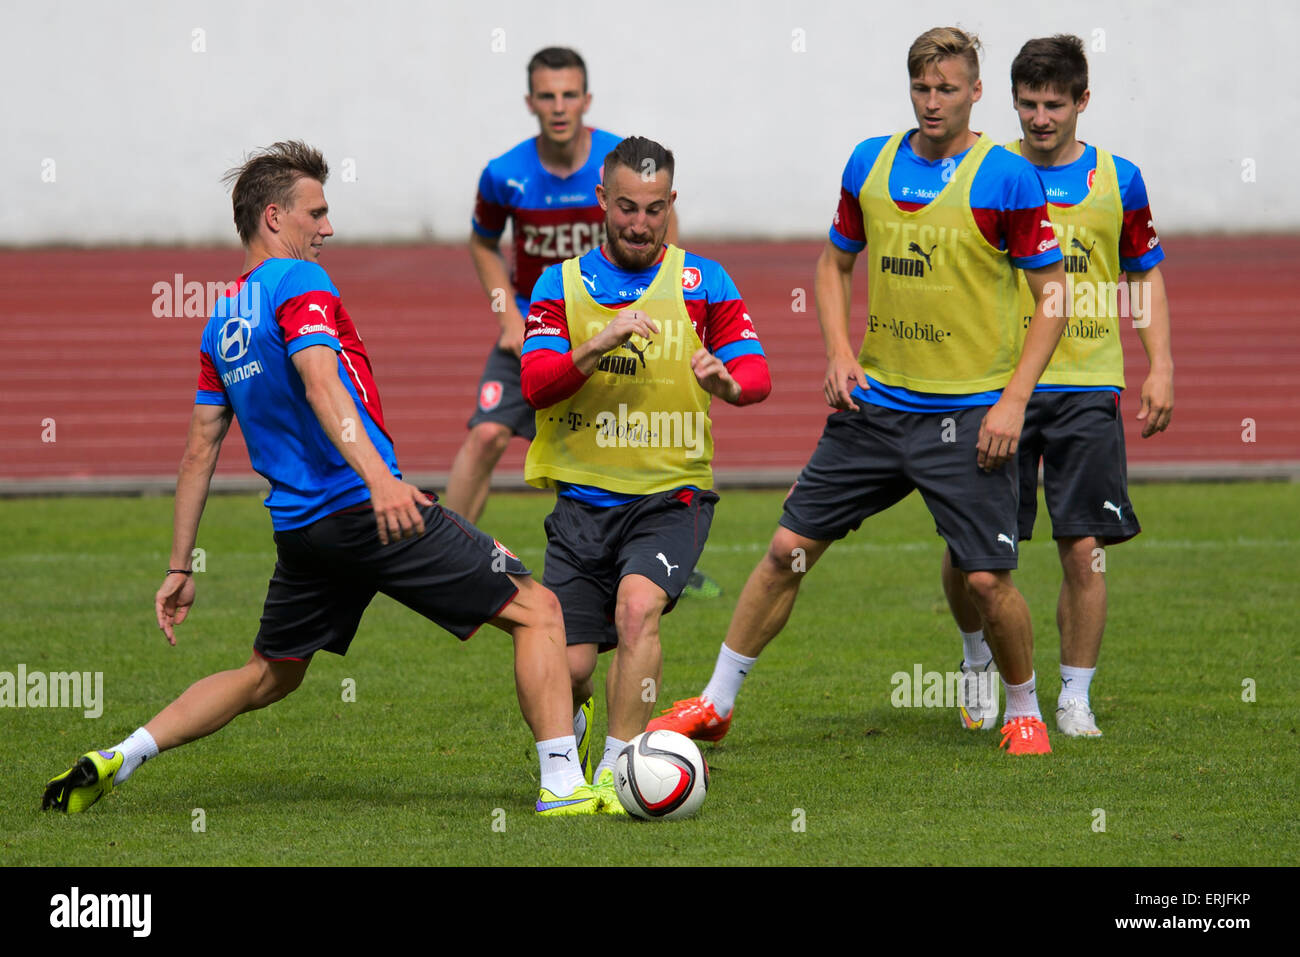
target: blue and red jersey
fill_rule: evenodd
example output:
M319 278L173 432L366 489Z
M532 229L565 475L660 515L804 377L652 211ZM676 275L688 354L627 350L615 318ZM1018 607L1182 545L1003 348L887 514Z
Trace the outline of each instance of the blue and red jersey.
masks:
M751 318L734 283L720 264L686 251L682 271L683 302L695 332L705 347L721 360L742 388L741 405L759 401L768 395L772 386L763 348ZM561 267L548 267L536 284L527 314L521 376L522 393L533 407L543 408L574 394L586 379L573 369ZM626 271L609 260L602 249L596 248L579 257L582 280L592 298L600 305L616 309L630 305L645 293L660 269L659 261L642 271ZM598 505L617 505L638 497L571 485L562 487L560 494Z
M1014 268L1037 269L1062 260L1062 255L1047 216L1047 197L1032 164L1001 147L992 148L976 172L970 190L971 213L984 238L992 247L1006 251ZM867 247L859 196L873 165L890 137L882 136L865 140L855 148L843 171L838 207L829 234L830 241L843 251L857 254ZM928 205L945 187L968 151L934 162L917 155L909 145L910 133L900 143L889 177L890 196L902 211L912 211ZM896 410L915 412L940 412L996 403L1001 394L1001 389L967 395L936 395L883 384L868 376L869 389L854 388L853 398Z
M1120 239L1120 266L1127 272L1144 272L1159 264L1165 257L1156 232L1144 181L1137 166L1124 158L1112 154L1122 201L1123 217ZM1097 165L1096 146L1086 145L1083 154L1074 162L1059 166L1035 167L1051 205L1064 207L1073 206L1085 199L1091 188Z
M543 168L537 149L537 137L531 138L489 162L481 177L471 226L478 235L497 240L511 221L513 253L511 279L521 313L526 313L529 302L528 295L545 268L598 247L604 238L604 215L595 197L605 157L622 139L606 131L591 128L591 151L583 167L568 177L558 177Z
M1126 272L1144 272L1158 265L1166 258L1155 228L1144 181L1137 165L1112 153L1122 204L1123 216L1119 244L1120 267ZM1082 155L1071 163L1058 166L1035 166L1050 204L1059 207L1073 206L1084 200L1091 190L1097 167L1097 154L1095 146L1086 144ZM1112 386L1087 386L1041 383L1035 387L1035 392L1071 392L1112 391L1118 395L1119 389Z
M686 251L684 257L682 288L685 307L697 335L708 350L726 363L746 355L765 356L752 320L733 281L720 264ZM528 311L523 356L542 348L565 354L571 349L566 318L562 270L558 266L547 269L533 290L533 300ZM628 306L642 296L658 273L659 261L643 271L628 272L609 260L598 247L580 257L581 275L591 296L598 304L612 308Z
M306 398L304 385L291 357L304 348L322 344L337 353L340 378L359 409L361 426L393 474L400 478L392 441L384 428L382 407L366 349L326 272L316 263L293 259L268 259L237 280L236 288L218 302L202 334L196 404L231 406L241 426L253 468L272 484L266 501L276 531L305 526L339 509L365 502L370 496L364 482L329 440Z

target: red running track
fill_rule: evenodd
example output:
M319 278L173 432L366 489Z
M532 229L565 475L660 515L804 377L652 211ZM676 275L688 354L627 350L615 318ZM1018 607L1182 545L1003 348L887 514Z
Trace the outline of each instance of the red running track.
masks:
M0 301L5 319L0 338L7 371L0 400L0 483L49 479L175 476L192 405L202 318L155 318L155 283L229 281L242 265L238 249L25 250L0 252ZM1176 407L1171 431L1144 441L1134 418L1146 363L1136 333L1127 322L1122 331L1129 389L1122 404L1131 463L1275 463L1300 461L1300 306L1300 237L1167 239L1164 271L1171 300L1176 377ZM402 467L409 474L445 473L464 435L484 358L495 337L495 323L462 246L330 247L323 260L367 342ZM796 470L810 454L828 411L821 396L824 354L813 307L812 274L820 243L702 243L691 248L724 264L743 293L771 363L775 389L768 402L741 410L714 403L716 465L721 471ZM236 478L250 475L242 438L232 430L218 474ZM516 441L497 474L518 479L526 445ZM859 271L853 313L856 342L866 317L865 279ZM1243 441L1244 419L1254 420L1255 442ZM806 312L792 311L799 288L806 292Z

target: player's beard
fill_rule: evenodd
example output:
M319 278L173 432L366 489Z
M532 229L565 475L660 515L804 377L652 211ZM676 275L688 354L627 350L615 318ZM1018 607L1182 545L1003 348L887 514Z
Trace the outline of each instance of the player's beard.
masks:
M607 234L607 240L610 257L622 270L629 272L639 272L649 268L658 258L663 245L663 236L657 237L650 235L648 244L644 251L636 251L626 245L621 236L612 232Z

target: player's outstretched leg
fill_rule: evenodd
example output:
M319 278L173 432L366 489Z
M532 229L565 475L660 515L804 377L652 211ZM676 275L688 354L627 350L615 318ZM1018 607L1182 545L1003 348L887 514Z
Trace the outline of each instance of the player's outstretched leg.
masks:
M310 661L269 661L254 653L243 667L213 674L196 682L152 720L111 750L92 751L78 759L72 768L47 782L41 809L77 813L88 808L127 779L146 760L164 751L211 734L240 714L262 708L284 697L299 686Z
M477 523L484 509L489 493L492 474L514 434L510 428L498 422L481 422L472 427L454 459L442 503L445 507L465 517L472 523Z
M1006 709L1000 745L1013 754L1037 754L1050 752L1050 744L1037 702L1033 657L1032 625L1026 602L1014 584L1009 570L964 571L967 591L983 622L986 639L993 652L1006 691Z
M1058 729L1070 737L1096 738L1102 735L1090 706L1090 684L1096 670L1107 612L1107 595L1105 577L1095 569L1095 552L1102 545L1096 537L1058 538L1057 545L1063 571L1063 578L1057 611L1057 621L1060 634L1060 665L1062 684L1056 715Z
M963 641L963 657L960 668L962 674L959 718L963 727L969 730L993 730L997 728L1000 708L998 692L998 675L991 650L985 638L979 613L967 592L964 574L952 564L950 549L944 548L941 576L944 592Z
M583 779L572 719L572 701L563 618L558 600L552 592L529 577L511 576L520 591L491 623L513 636L516 686L521 711L535 738L541 772L541 783L535 812L546 817L597 813L600 809L599 797Z
M679 701L649 723L647 730L672 730L697 740L720 741L729 730L736 696L763 648L784 628L794 605L804 575L826 551L832 542L809 539L781 526L743 588L716 663L713 675L700 697Z
M615 763L618 755L631 739L646 729L662 674L662 651L660 641L660 621L669 597L658 584L643 575L632 573L624 576L618 586L614 618L618 636L618 645L606 677L608 732L603 755L593 774L594 787L601 792L606 813L624 813L614 789Z

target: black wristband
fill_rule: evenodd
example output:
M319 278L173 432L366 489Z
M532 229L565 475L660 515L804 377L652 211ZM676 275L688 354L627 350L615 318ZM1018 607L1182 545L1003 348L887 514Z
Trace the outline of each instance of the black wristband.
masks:
M193 576L193 570L168 568L166 571L166 575L177 574L177 573L189 576Z

